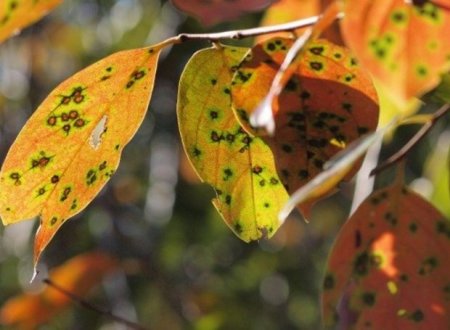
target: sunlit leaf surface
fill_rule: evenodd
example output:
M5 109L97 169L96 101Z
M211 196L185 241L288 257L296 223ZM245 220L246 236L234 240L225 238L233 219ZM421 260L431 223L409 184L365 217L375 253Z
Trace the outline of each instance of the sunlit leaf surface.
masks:
M354 140L363 135L375 130L378 119L378 107L376 93L370 80L347 50L323 40L317 40L307 44L286 72L283 83L284 89L272 106L275 122L275 133L273 137L264 137L265 141L269 144L275 156L277 169L281 179L291 193L304 185L322 171L324 163ZM290 39L274 38L254 47L251 53L238 69L234 77L232 92L233 105L237 115L246 129L255 134L259 133L249 126L248 118L268 91L272 80L292 43ZM356 170L357 166L349 173L348 177L352 176ZM308 213L306 204L304 210Z
M392 186L375 192L368 197L343 227L331 252L324 281L323 306L324 324L331 329L448 329L450 325L450 268L447 261L450 254L450 222L423 198L397 183Z
M9 37L19 32L23 28L33 23L41 18L51 10L62 2L62 0L2 0L0 3L0 43Z
M365 0L345 0L345 17L342 21L342 31L348 45L353 49L364 66L383 84L397 102L402 103L409 101L412 97L420 95L434 87L438 84L440 74L449 68L450 42L450 12L435 5L430 1L420 1L421 6L410 5L403 0L381 0L377 1ZM442 1L450 5L450 0Z
M232 73L245 53L246 49L222 46L222 47L203 50L195 54L188 63L181 77L178 101L178 116L180 131L185 149L192 163L202 180L213 186L217 194L213 203L231 229L244 241L256 240L264 236L271 236L280 225L277 216L278 211L288 198L287 194L276 173L272 154L268 146L259 138L249 136L240 126L231 109L230 93Z
M155 48L145 48L119 52L100 61L72 76L51 92L25 125L9 151L0 174L0 214L4 224L9 224L40 215L41 225L38 230L35 241L35 263L42 251L59 228L67 219L81 211L94 198L116 170L122 150L135 133L145 115L153 86L159 50L159 46Z
M0 312L0 323L10 329L36 329L41 325L47 322L60 313L69 306L71 302L70 298L51 287L46 287L43 291L37 294L25 293L14 297L5 302L1 307ZM100 252L91 252L86 254L77 256L51 271L49 275L49 279L66 290L82 298L107 275L118 269L118 264L116 260L110 256Z

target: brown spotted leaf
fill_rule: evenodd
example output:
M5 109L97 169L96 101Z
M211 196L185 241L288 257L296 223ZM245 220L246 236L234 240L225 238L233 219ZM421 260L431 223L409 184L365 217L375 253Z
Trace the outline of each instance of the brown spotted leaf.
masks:
M275 133L273 137L264 137L265 141L269 144L275 156L277 169L281 179L291 194L303 186L322 171L324 163L353 141L365 134L375 130L378 119L378 107L376 93L368 76L358 65L348 50L324 40L316 40L306 44L284 76L284 89L272 106L275 123ZM259 133L248 125L248 119L270 87L272 80L292 43L290 39L274 38L254 47L251 53L235 73L232 89L233 105L237 115L246 129L255 134ZM307 214L312 201L302 206L303 211ZM352 177L359 166L355 166L346 177Z
M37 294L25 293L11 298L1 306L0 313L0 324L9 328L7 329L38 329L40 325L48 322L54 317L68 308L71 302L70 298L51 287L46 287L43 291ZM118 269L118 261L108 255L101 252L91 252L87 254L76 256L50 272L49 277L51 281L68 291L80 296L85 296L92 288L100 283L104 277Z
M287 200L288 196L276 173L273 156L268 146L259 138L249 136L240 126L231 109L230 89L232 72L245 54L246 49L225 46L218 48L212 48L199 51L190 60L186 66L180 81L177 112L180 131L186 153L201 179L212 186L218 194L213 203L229 227L244 241L256 240L264 236L272 236L280 225L277 216L279 210Z
M92 65L69 78L50 93L25 125L9 151L0 173L0 214L4 225L39 216L41 222L35 241L35 264L43 250L59 228L65 221L82 210L99 192L117 168L122 150L133 136L144 118L153 87L160 46L130 50L116 53Z
M341 23L343 34L348 46L350 46L365 67L370 71L373 76L383 84L394 100L399 104L403 104L412 98L420 95L436 86L439 82L441 73L449 69L450 43L450 10L440 7L444 2L449 8L450 0L440 1L441 4L436 5L431 1L418 1L421 5L408 4L405 0L382 0L378 1L366 0L344 0L344 6L345 16Z
M265 8L278 0L215 0L211 1L199 0L172 0L172 3L180 10L190 15L195 16L204 26L211 26L226 21L235 19L247 12L259 11Z
M2 0L0 3L0 43L9 37L19 32L23 28L35 22L43 17L51 10L62 2L62 0Z
M446 219L430 204L421 197L397 183L392 186L375 192L365 200L342 228L329 257L323 292L323 316L326 329L450 329L450 268L447 263L450 252L450 221Z

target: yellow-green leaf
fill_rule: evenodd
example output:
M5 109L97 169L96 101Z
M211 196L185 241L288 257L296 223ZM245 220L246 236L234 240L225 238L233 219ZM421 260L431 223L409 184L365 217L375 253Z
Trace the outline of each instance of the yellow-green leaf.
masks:
M25 27L40 19L44 16L51 10L62 2L62 0L2 0L0 6L0 43L9 37L15 34Z
M153 87L160 47L136 49L116 53L92 65L69 78L50 93L28 121L11 147L0 172L0 214L4 225L40 215L41 224L35 237L35 264L43 250L60 227L67 219L81 211L95 197L117 168L122 150L133 136L144 118Z
M276 173L273 156L268 146L259 138L249 136L241 127L232 112L230 94L232 72L245 54L246 49L233 47L222 46L199 51L191 58L182 75L180 82L178 101L178 121L185 150L200 178L215 189L217 196L213 202L227 224L242 240L249 241L272 235L280 225L276 214L287 200L288 196Z

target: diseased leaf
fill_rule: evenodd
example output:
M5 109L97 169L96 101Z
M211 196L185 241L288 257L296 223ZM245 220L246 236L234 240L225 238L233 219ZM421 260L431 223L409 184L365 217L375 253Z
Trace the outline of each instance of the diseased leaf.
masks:
M65 221L82 210L95 197L117 168L122 150L133 136L144 118L153 87L160 46L151 48L135 49L116 53L92 65L69 78L52 91L27 122L9 151L0 173L0 214L5 225L40 215L41 224L36 234L34 254L36 264L41 253L59 228Z
M11 298L3 304L0 310L0 323L8 328L31 329L36 329L41 325L48 322L54 317L60 313L69 306L71 302L70 298L51 287L46 287L43 291L38 294L25 293ZM50 272L49 278L55 283L67 290L74 293L79 296L84 296L106 276L115 271L118 267L118 263L115 259L108 255L100 252L92 252L75 257Z
M190 15L194 16L205 26L211 26L226 21L235 19L247 12L259 11L265 8L278 0L235 0L231 1L227 0L216 0L212 1L196 0L172 0L172 3L180 10Z
M323 304L323 312L325 327L332 329L448 329L450 325L450 269L446 263L450 252L450 222L431 205L421 197L398 183L392 186L375 192L368 197L343 227L335 243L330 256L324 281Z
M201 179L214 187L217 195L213 202L229 227L244 241L256 240L264 236L272 236L280 225L277 216L278 211L288 198L287 194L276 173L272 154L268 146L259 138L249 136L240 126L231 109L230 89L232 72L244 55L247 49L224 46L199 51L191 58L184 71L180 81L178 101L178 120L185 151Z
M378 119L378 107L376 93L367 74L361 69L346 49L332 44L324 40L316 40L307 44L286 72L283 83L284 89L272 106L276 129L273 137L264 136L264 140L269 144L275 156L277 170L288 191L292 193L307 183L322 171L324 163L350 143L363 135L375 130ZM241 64L234 77L232 89L233 106L243 125L254 134L259 133L248 126L248 118L270 87L271 82L292 43L290 39L274 38L254 47L250 56ZM308 203L300 206L307 216L314 199ZM360 164L348 174L347 178L353 176Z
M403 0L384 0L375 2L370 0L345 0L344 8L345 16L341 23L343 35L347 43L371 74L385 86L393 99L402 104L414 97L422 94L436 86L439 82L441 73L449 69L450 41L448 37L450 31L450 11L440 8L429 1L422 1L423 5L419 6L408 4ZM448 7L450 2L446 1Z
M9 37L19 32L23 28L35 22L43 17L51 10L62 2L62 0L2 0L0 4L0 43Z

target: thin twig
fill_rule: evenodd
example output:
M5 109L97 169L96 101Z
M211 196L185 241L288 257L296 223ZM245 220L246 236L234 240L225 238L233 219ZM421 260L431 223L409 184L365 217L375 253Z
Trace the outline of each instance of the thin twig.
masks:
M103 309L94 305L79 297L73 293L63 288L49 279L43 279L43 282L65 295L78 304L83 307L94 311L102 315L104 315L117 322L126 325L128 328L136 330L148 330L148 329L139 324L135 323L113 314L108 310Z
M409 151L429 132L436 122L450 110L450 104L446 104L437 110L432 116L428 122L424 124L418 132L398 151L377 167L372 170L370 174L371 176L377 174L392 165L404 158Z
M161 46L165 46L171 44L176 44L191 40L196 40L219 41L225 39L235 39L235 40L267 34L281 32L291 32L297 29L311 26L317 23L320 17L321 16L312 16L310 17L286 23L264 27L260 27L240 30L235 30L212 33L197 34L183 33L168 39L159 44ZM336 18L343 18L343 13L340 13Z

